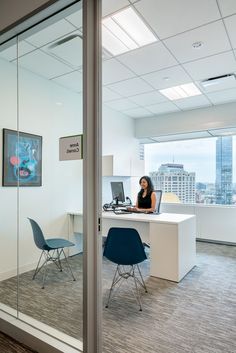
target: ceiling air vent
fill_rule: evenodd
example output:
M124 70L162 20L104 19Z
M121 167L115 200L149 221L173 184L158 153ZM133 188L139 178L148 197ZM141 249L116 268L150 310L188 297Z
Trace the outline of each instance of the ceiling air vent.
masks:
M222 90L236 87L236 79L234 74L225 74L227 75L223 75L215 77L214 77L201 81L200 83L204 90L205 91L209 92L211 91Z

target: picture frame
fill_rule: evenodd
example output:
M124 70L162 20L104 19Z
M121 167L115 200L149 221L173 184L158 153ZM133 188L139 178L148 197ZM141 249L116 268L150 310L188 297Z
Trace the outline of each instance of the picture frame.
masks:
M32 134L24 132L20 132L13 130L7 129L3 129L3 157L2 180L2 186L42 186L42 136Z

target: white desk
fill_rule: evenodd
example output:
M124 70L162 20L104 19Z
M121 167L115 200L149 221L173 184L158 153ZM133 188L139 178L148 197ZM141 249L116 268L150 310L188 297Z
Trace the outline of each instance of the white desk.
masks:
M150 275L161 278L173 281L178 282L196 265L196 218L194 215L174 214L163 213L159 215L147 214L136 214L138 213L117 215L112 212L103 212L102 227L102 234L106 235L111 227L128 227L137 229L143 241L150 243ZM71 227L75 227L73 231L79 231L76 227L76 223L75 216L79 216L82 219L81 213L72 212L67 214L69 214ZM72 218L74 223L72 224Z

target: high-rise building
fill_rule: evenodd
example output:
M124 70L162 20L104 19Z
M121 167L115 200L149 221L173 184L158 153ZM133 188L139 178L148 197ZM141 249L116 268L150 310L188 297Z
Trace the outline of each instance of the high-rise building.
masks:
M215 184L216 196L216 204L232 204L233 185L232 184L232 136L225 136L217 138L216 143L216 180Z
M195 203L195 172L190 172L185 171L182 164L177 164L169 163L167 164L163 164L159 167L158 171L152 172L151 171L150 176L153 182L155 189L160 189L164 192L170 192L176 194L180 200L184 203Z

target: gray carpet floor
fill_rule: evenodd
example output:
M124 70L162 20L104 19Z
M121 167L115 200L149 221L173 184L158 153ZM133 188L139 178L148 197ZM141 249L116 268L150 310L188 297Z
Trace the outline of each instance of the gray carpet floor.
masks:
M103 310L103 353L197 353L236 353L236 247L203 243L197 243L197 265L180 283L176 283L148 276L149 270L149 260L145 261L141 266L142 271L149 293L141 292L143 311L140 312L129 285L122 285L108 308ZM82 339L82 255L70 259L77 281L73 282L66 273L59 273L52 265L45 289L41 289L41 280L40 275L32 282L32 271L21 275L19 283L19 310L74 337ZM12 278L0 283L0 301L16 309L16 279ZM103 298L105 303L115 267L107 260L103 261Z
M8 336L0 332L0 352L3 353L36 353L35 351L31 350L24 345L21 344L16 341Z

